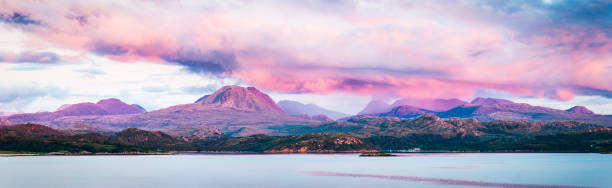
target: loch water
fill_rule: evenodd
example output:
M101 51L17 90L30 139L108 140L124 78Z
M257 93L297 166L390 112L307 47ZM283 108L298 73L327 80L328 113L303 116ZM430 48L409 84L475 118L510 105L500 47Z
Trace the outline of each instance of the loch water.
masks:
M356 154L189 154L167 155L113 156L34 156L0 157L0 187L12 188L49 187L73 188L82 187L94 188L111 187L153 187L210 188L277 187L304 188L309 187L344 187L349 188L384 187L612 187L612 155L564 153L409 153L391 157L360 157Z

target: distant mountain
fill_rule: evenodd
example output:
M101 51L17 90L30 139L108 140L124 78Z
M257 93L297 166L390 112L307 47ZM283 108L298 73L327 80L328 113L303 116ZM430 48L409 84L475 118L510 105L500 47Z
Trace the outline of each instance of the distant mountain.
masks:
M477 105L487 105L504 104L513 104L513 102L508 100L502 99L488 98L484 98L478 97L471 101L470 104Z
M21 114L24 112L0 112L0 117L4 117L13 115L17 114Z
M389 105L389 104L381 100L372 100L365 106L363 110L358 113L357 115L373 114L384 113L382 112L387 112L393 108L393 106Z
M55 112L53 112L59 116L72 116L93 115L110 115L110 113L108 112L99 105L92 103L87 102L85 103L73 104L66 107L61 110Z
M467 102L457 99L422 99L408 98L404 98L394 102L391 106L394 107L405 105L413 106L419 108L428 110L433 111L445 111L459 106L468 104Z
M206 96L195 102L198 104L214 107L220 107L231 108L244 111L265 112L282 114L286 114L268 95L261 92L253 87L249 87L245 88L238 86L225 86L209 96Z
M106 134L113 133L114 131L109 129L103 128L103 127L85 124L78 123L76 124L70 125L59 128L56 130L60 130L72 134L78 134L91 133Z
M94 104L88 102L75 104L63 105L55 111L63 116L69 116L92 115L106 115L129 114L140 113L144 112L139 105L130 105L125 103L118 99L114 98L110 98L101 100Z
M85 116L108 115L131 114L143 113L144 111L136 106L130 105L125 103L118 99L112 98L100 100L96 103L84 102L85 103L71 104L63 105L54 112L46 112L28 113L12 115L6 118L16 123L41 122L50 121L61 117L68 116Z
M500 99L484 98L477 98L469 105L465 105L454 108L447 111L435 113L441 117L450 117L473 118L483 121L499 120L530 121L547 121L570 120L580 121L602 125L612 126L612 117L608 116L586 113L579 113L538 106L534 106L524 103L515 103L511 101Z
M427 111L437 111L435 112L445 111L462 105L466 105L470 103L457 99L427 99L407 98L409 97L397 100L390 105L385 102L378 100L374 100L369 103L358 115L386 113L400 106L408 106ZM402 110L407 110L406 108Z
M524 103L515 103L509 100L490 98L476 98L468 104L464 104L445 111L438 111L430 110L419 107L408 105L404 105L398 106L386 112L372 114L370 115L378 116L410 118L414 118L424 114L433 114L445 118L474 118L480 121L507 120L518 121L549 121L572 120L608 126L612 126L612 116L598 115L589 110L584 107L579 106L566 110L561 110L538 106L534 106Z
M243 135L263 133L276 134L273 130L266 128L274 126L295 125L306 125L319 121L289 116L267 95L252 87L245 88L238 86L224 86L212 94L202 97L195 103L178 105L158 110L142 113L114 115L63 116L46 119L39 119L33 122L52 126L58 128L68 127L78 124L92 125L104 129L116 131L127 128L137 128L152 131L163 131L173 136L186 138L199 137L217 137L224 133L235 132L244 127L249 127Z
M413 118L429 113L435 113L434 111L423 109L408 105L402 105L394 108L391 111L379 114L377 115L380 116L400 117L405 118Z
M566 110L568 112L582 114L594 114L594 112L593 112L587 108L583 106L575 106L571 108Z
M133 106L137 108L142 112L145 113L143 112L147 112L147 110L143 107L138 104L130 104Z
M322 114L327 116L333 119L338 119L349 116L351 115L347 114L346 114L339 112L326 109L314 104L306 104L306 105L296 101L284 100L282 100L277 103L280 108L289 115L298 115L305 114L311 116L320 115Z
M101 100L97 103L95 103L107 113L103 115L107 115L128 114L133 114L147 112L142 110L142 107L139 108L138 106L130 105L125 103L118 99L114 98L111 98L107 99Z
M315 115L310 118L313 120L325 122L333 121L334 120L329 117L323 114L318 114L320 115Z
M302 114L298 115L291 115L292 117L296 117L305 119L310 120L326 122L329 121L334 121L334 119L332 119L329 117L323 114L316 115L312 116L310 116L306 114Z

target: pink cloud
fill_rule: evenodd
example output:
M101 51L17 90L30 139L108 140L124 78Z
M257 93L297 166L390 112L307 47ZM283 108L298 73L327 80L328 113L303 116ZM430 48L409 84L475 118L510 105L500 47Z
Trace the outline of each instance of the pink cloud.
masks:
M31 43L45 44L86 53L92 53L122 62L144 61L154 63L170 63L183 65L193 72L201 72L237 78L244 82L267 90L314 93L349 92L364 95L393 95L419 98L444 97L471 97L480 89L494 89L520 96L548 97L568 101L575 95L583 93L580 88L594 88L598 91L612 91L611 60L612 44L604 30L576 31L564 27L544 28L549 34L524 32L524 28L533 24L530 17L520 14L518 24L505 21L514 15L507 14L482 15L481 7L462 4L453 7L431 3L407 6L399 5L384 10L368 7L350 6L332 14L307 10L284 3L265 4L234 3L230 5L209 3L198 6L177 3L138 1L129 1L122 3L108 3L104 1L49 3L29 1L25 2L4 2L0 12L25 12L40 25L14 25L30 37Z

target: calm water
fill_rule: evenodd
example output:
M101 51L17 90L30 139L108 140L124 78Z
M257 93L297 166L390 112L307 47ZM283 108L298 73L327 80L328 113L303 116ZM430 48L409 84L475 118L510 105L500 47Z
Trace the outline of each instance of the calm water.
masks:
M46 156L24 157L0 157L0 187L137 187L237 187L289 187L293 188L310 187L347 187L351 188L374 187L517 187L567 186L612 187L612 155L588 154L405 154L400 157L372 158L359 157L355 154L305 154L249 155L187 154L166 156Z

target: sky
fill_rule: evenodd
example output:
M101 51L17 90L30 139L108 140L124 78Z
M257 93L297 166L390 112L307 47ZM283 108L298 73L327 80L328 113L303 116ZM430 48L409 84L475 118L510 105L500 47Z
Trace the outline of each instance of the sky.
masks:
M455 98L470 100L476 97L493 97L562 109L581 104L599 114L612 114L612 1L529 0L492 1L328 0L285 0L281 1L221 0L217 1L99 0L85 1L53 0L0 0L0 112L35 112L41 110L53 111L63 104L94 101L112 97L153 110L190 102L225 85L253 86L269 94L276 100L296 100L351 114L358 112L372 99L392 100L404 97L421 98Z

